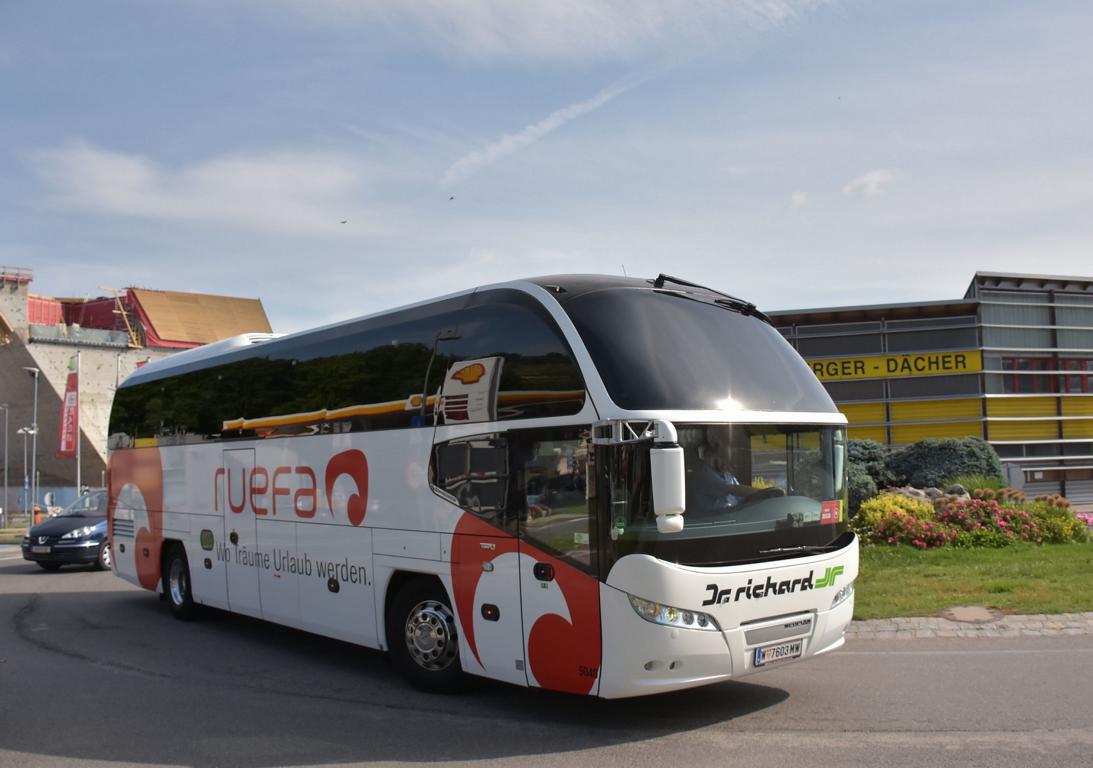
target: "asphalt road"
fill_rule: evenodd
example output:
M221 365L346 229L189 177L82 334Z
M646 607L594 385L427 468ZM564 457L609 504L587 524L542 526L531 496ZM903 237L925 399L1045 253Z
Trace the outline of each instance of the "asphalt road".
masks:
M219 612L198 623L176 622L155 595L131 587L110 574L72 569L47 574L0 547L0 766L143 765L276 765L461 763L488 760L504 765L541 766L597 764L598 768L677 765L806 766L1093 766L1093 637L857 642L832 655L737 682L655 697L609 703L482 682L463 695L436 697L410 690L389 666L383 654Z

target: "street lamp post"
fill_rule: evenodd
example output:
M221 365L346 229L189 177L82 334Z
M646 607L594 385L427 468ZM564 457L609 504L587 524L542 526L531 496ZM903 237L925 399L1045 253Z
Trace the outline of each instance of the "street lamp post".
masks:
M24 449L24 455L23 466L24 472L23 491L23 505L24 511L28 516L28 520L33 520L33 512L30 501L30 475L28 474L27 457L27 436L31 434L33 430L28 427L24 427L17 430L17 434L23 435ZM28 528L33 524L28 522Z
M3 403L0 408L4 410L4 485L3 508L3 516L5 520L10 518L10 511L8 502L9 490L9 483L8 466L9 462L8 455L8 439L9 433L8 428L9 404Z
M34 379L34 393L31 430L32 440L32 452L31 456L32 468L31 478L33 486L32 503L32 510L31 514L33 515L33 506L38 505L38 482L36 462L37 456L37 439L38 429L37 420L38 398L38 385L40 373L40 369L33 367L23 367Z

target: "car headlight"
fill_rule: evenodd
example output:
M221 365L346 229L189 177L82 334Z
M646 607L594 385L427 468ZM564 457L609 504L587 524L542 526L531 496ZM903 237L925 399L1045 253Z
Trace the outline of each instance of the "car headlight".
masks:
M638 615L649 622L673 627L711 631L720 631L719 625L714 618L708 614L665 605L631 595L627 595L631 605Z
M63 540L79 539L91 536L95 531L97 526L91 525L72 530L60 537Z
M854 595L854 583L853 580L841 588L835 595L832 601L831 608L833 609Z

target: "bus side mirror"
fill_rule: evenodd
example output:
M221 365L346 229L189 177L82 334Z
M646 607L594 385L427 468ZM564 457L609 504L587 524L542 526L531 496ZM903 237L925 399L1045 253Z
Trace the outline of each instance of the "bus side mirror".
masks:
M658 532L664 534L681 532L684 526L685 496L685 474L683 449L677 445L662 445L654 444L650 449L650 468L653 502Z

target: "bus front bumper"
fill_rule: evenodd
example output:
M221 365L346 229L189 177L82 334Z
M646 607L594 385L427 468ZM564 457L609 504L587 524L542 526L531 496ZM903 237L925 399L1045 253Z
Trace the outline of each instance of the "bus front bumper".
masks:
M854 608L853 592L833 606L838 589L853 583L857 573L857 541L852 546L826 557L780 564L719 569L689 569L657 561L639 563L639 583L655 580L657 567L671 573L663 583L677 584L691 574L699 588L708 583L741 583L741 574L757 583L769 576L775 582L798 575L802 567L843 567L846 576L837 586L763 601L706 607L661 598L665 604L693 611L707 610L719 623L719 630L701 630L653 623L638 615L630 603L627 590L601 584L603 647L599 693L603 698L621 698L683 689L742 677L765 670L783 667L842 647ZM685 585L684 592L695 591Z

